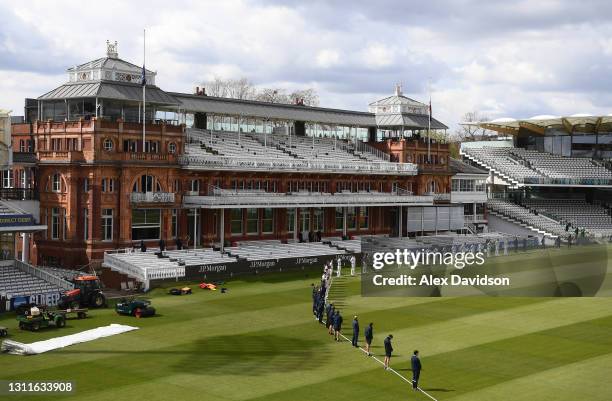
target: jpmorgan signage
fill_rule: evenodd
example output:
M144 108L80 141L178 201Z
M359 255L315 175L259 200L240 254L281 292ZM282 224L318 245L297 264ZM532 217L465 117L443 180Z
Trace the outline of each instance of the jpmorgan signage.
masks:
M235 262L218 264L189 265L185 267L185 278L194 280L206 278L214 278L229 277L235 275L266 272L292 270L297 270L314 266L320 266L322 270L324 264L330 261L334 261L334 266L339 256L342 260L343 266L350 266L349 258L355 254L346 253L341 255L326 255L306 257L275 259L267 259L263 260L249 261L242 259Z
M132 203L175 203L175 193L157 192L147 192L145 193L133 192L130 199Z

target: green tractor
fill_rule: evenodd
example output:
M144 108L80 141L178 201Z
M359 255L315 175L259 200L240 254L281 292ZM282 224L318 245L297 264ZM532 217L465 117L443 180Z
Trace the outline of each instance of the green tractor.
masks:
M42 328L54 327L61 328L65 327L66 323L66 319L64 313L52 312L48 311L44 308L32 307L23 314L17 316L19 328L22 330L38 331Z
M73 281L74 285L74 289L65 292L62 296L58 306L61 309L78 309L84 306L99 308L106 305L106 298L101 289L100 279L96 276L89 275L76 277Z
M128 299L123 298L116 304L115 309L117 314L133 316L137 318L155 315L156 312L150 301L136 298Z

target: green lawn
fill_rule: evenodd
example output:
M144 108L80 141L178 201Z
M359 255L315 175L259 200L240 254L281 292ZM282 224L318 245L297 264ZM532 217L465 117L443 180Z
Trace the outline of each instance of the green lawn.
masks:
M17 331L14 315L0 315L0 324L10 328L12 339L26 343L112 323L121 323L139 326L140 330L35 356L0 355L0 379L29 380L71 380L76 382L76 394L57 399L99 400L280 400L429 400L422 394L412 392L408 385L347 343L338 344L312 319L309 284L317 280L318 272L308 274L289 274L238 280L225 284L230 290L225 294L196 289L192 296L172 297L160 288L149 294L160 316L140 320L117 315L110 309L93 311L89 320L69 321L67 328L34 333ZM375 325L375 354L381 355L383 337L392 332L396 352L391 365L405 376L409 376L409 358L413 349L420 349L423 367L421 387L440 401L449 400L597 400L608 401L612 399L612 298L506 298L484 297L444 298L364 298L359 295L359 278L344 277L333 284L332 296L340 305L348 330L352 314L359 314L362 328L371 320ZM30 396L33 400L53 399L48 396Z

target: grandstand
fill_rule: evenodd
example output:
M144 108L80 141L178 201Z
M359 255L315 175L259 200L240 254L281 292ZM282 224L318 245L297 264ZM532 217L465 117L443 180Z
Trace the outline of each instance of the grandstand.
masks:
M523 204L532 210L536 210L540 213L545 214L556 220L561 224L569 223L574 228L583 228L589 233L597 237L607 237L612 235L612 218L608 210L602 206L590 204L585 199L532 199L523 199Z
M364 144L354 145L346 141L327 138L310 138L277 134L266 135L238 132L188 129L184 155L179 158L186 168L197 169L250 169L274 171L334 171L346 173L357 172L365 172L374 174L395 173L413 175L417 173L416 165L409 163L392 163L376 155L382 153Z
M60 277L52 274L42 269L36 268L28 264L15 260L13 261L4 261L0 267L0 310L10 310L15 300L21 300L21 302L35 302L41 304L55 304L60 298L61 293L65 290L72 289L73 284Z
M489 212L493 214L514 222L533 231L538 234L544 235L551 238L561 237L564 238L569 235L563 224L541 214L536 214L527 208L502 199L489 199L487 205Z
M539 184L574 185L612 185L612 172L599 162L591 159L578 157L569 157L531 150L512 147L482 147L462 146L461 153L467 159L490 170L504 179L518 186L529 184L535 185Z

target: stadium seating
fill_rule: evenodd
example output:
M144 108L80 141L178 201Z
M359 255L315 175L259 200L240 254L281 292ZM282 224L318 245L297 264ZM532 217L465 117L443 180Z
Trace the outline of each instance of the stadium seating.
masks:
M229 255L244 258L251 261L270 259L297 258L304 257L323 256L343 254L347 252L329 246L320 242L311 242L307 243L270 244L251 244L225 248L226 251Z
M489 199L487 205L490 213L517 222L523 226L532 230L540 234L544 234L550 237L566 237L570 234L565 231L565 226L559 222L540 214L536 214L524 207L505 200L497 199Z
M491 170L503 178L513 183L537 184L596 185L607 185L612 184L612 172L598 162L588 158L568 157L532 150L510 147L487 147L477 148L465 147L460 150L465 157Z
M612 217L608 214L608 210L601 206L589 204L585 200L579 199L528 199L523 201L524 205L531 209L536 210L540 213L544 213L563 224L570 223L573 229L578 228L584 228L589 233L598 237L612 235Z
M57 292L63 292L62 289L44 280L19 269L13 266L0 266L0 295L3 297L10 298L16 296L26 296L35 294Z
M185 148L185 154L180 157L181 163L185 165L224 168L248 167L252 169L281 170L338 170L369 173L380 172L395 172L416 174L416 165L409 163L392 163L365 151L365 145L358 150L351 144L345 141L326 138L309 138L292 136L290 142L288 136L281 134L270 134L265 137L261 134L241 133L225 131L205 131L189 128Z

